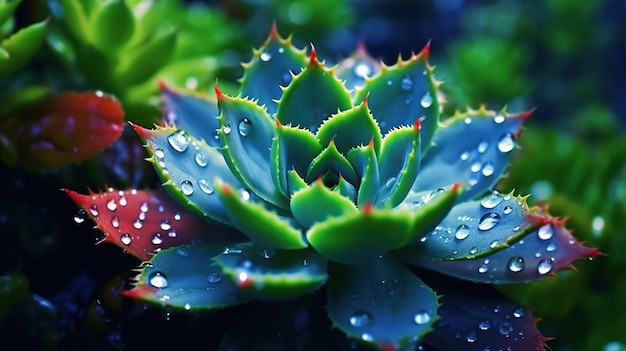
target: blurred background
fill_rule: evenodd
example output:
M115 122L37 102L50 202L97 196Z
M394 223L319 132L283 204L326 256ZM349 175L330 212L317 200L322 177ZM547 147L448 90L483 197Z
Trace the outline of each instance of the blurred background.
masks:
M149 55L154 67L126 76L112 69L123 62L133 67L133 52L116 51L102 55L83 50L85 39L73 23L67 4L73 0L24 0L0 28L0 39L41 20L47 28L32 57L19 69L0 77L0 121L15 119L15 101L28 102L44 96L72 90L102 90L119 98L127 120L148 126L159 117L158 80L182 88L209 91L219 76L221 85L234 87L243 70L239 63L251 59L250 47L260 47L274 21L282 35L294 34L296 46L306 48L313 42L320 58L333 62L350 54L362 43L372 56L389 64L420 50L431 39L431 58L448 100L445 113L485 103L489 108L514 112L537 108L519 141L521 148L507 178L502 181L498 189L531 195L529 202L547 204L553 214L568 217L568 227L589 246L598 248L609 256L577 263L578 272L566 271L538 283L502 287L502 292L535 309L543 335L557 337L548 344L556 351L626 351L626 67L626 0L484 0L315 0L265 0L163 1L125 0L135 16L152 15L141 23L142 36L136 47L177 35L176 44L168 46L167 55ZM0 336L24 339L28 350L92 349L98 340L98 349L116 350L121 343L119 311L124 308L119 296L127 269L137 264L114 247L94 246L101 234L93 230L59 188L146 187L156 180L136 139L123 137L100 154L73 164L46 168L25 162L11 162L16 147L2 133L0 175L6 185L0 204L0 238L8 249L0 258ZM96 12L101 0L85 0L86 10ZM108 25L91 21L84 26L94 28Z

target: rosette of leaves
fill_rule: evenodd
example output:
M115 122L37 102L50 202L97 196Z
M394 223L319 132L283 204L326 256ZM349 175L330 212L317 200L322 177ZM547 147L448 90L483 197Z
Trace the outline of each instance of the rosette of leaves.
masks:
M516 139L529 112L513 114L480 108L441 117L440 82L433 77L434 68L428 63L429 46L406 60L400 58L394 65L376 64L361 50L337 67L325 67L312 47L309 54L292 46L291 38L282 38L275 28L245 68L238 96L228 96L216 87L217 106L206 96L181 92L162 86L167 122L153 129L132 125L144 142L167 194L145 190L114 190L84 196L69 190L68 194L93 218L106 235L104 241L113 242L145 261L133 287L125 295L169 309L195 311L218 309L255 300L278 301L289 300L324 290L327 318L347 336L377 349L403 349L425 344L444 349L475 348L544 349L545 338L537 331L530 310L508 304L490 305L482 293L461 295L445 288L435 290L419 277L423 270L462 279L469 292L476 283L502 284L537 280L570 266L575 259L600 254L576 241L559 218L551 217L544 208L530 208L523 196L492 190L506 169L516 147ZM224 339L223 349L245 342L243 338L231 335ZM369 65L373 74L364 76L361 65ZM259 325L251 324L237 330L255 330ZM437 291L447 291L442 298Z
M129 119L139 123L149 125L158 118L158 90L155 77L173 85L192 89L203 86L214 78L214 74L221 65L218 61L217 54L243 40L236 27L227 23L223 15L207 7L197 6L185 6L178 0L151 1L143 0L91 0L87 1L71 0L49 1L53 25L47 38L50 48L71 73L78 71L77 83L112 94L122 101ZM197 32L211 33L220 40L204 40Z

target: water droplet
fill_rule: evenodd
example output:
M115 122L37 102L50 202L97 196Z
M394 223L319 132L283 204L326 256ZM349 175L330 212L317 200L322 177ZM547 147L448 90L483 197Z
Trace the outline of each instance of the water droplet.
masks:
M490 212L485 214L480 218L479 222L478 229L484 231L489 230L496 226L499 223L500 219L500 215L494 212Z
M547 240L553 237L554 233L554 231L551 225L552 224L546 224L539 228L539 229L537 233L538 237L542 240Z
M478 272L482 274L483 274L487 272L488 270L488 266L485 264L483 264L479 267Z
M471 255L473 255L477 253L478 251L479 250L475 247L472 247L469 252L470 252Z
M355 65L354 70L355 75L362 78L368 77L371 73L371 67L366 63L362 62Z
M391 189L391 188L396 180L396 177L391 177L385 182L385 186L387 189Z
M206 167L208 164L208 158L204 153L200 152L197 152L195 156L195 161L198 166L202 167Z
M238 128L239 132L241 136L247 136L250 132L252 128L252 126L251 121L247 118L245 118L239 123Z
M158 158L160 159L164 158L165 154L163 149L159 148L158 148L154 150L154 155Z
M463 162L464 161L468 160L470 155L469 151L463 151L460 156L460 158Z
M197 183L202 191L207 194L209 194L209 195L214 193L214 189L213 188L206 179L202 178L197 181Z
M597 237L601 235L603 230L605 226L605 221L603 217L599 216L595 216L592 220L592 234Z
M471 332L467 335L466 340L469 343L473 343L477 341L477 337L475 333L473 332Z
M552 270L553 266L552 262L549 260L543 260L541 261L540 261L537 267L537 270L539 274L543 275L548 273Z
M193 194L194 190L192 182L188 180L186 180L181 183L180 187L184 195L191 196L189 195Z
M502 115L497 115L494 117L494 121L496 124L500 124L504 122L506 118Z
M241 196L244 201L246 201L250 200L250 194L247 190L243 189L240 192Z
M172 230L168 232L168 236L173 238L177 236L177 234L176 230Z
M513 312L513 316L517 318L520 318L524 316L524 309L521 307L517 307Z
M500 334L505 335L506 335L510 334L513 330L513 326L508 322L501 322L498 330Z
M431 321L431 314L427 311L424 310L417 313L414 318L415 323L422 325L427 323Z
M367 342L370 342L374 341L374 337L370 334L368 333L364 333L361 335L361 339Z
M497 143L498 150L504 153L507 153L511 151L515 148L515 143L514 138L512 133L506 133L500 137L498 144Z
M166 277L163 273L159 272L154 272L150 274L149 279L149 284L156 288L161 289L165 288L168 286L168 282Z
M100 214L99 213L97 206L94 204L92 204L89 209L90 212L92 216L96 217Z
M132 240L132 236L128 233L124 233L120 236L120 240L122 244L127 245L127 246L131 244Z
M508 205L504 207L503 212L506 215L511 214L513 210L512 206Z
M119 228L120 224L119 219L117 216L113 216L115 217L112 217L111 222L112 226L115 228Z
M223 255L234 254L238 254L242 253L242 250L236 247L225 247L222 253Z
M213 272L209 274L208 273L206 280L210 283L218 283L222 281L222 279L217 273Z
M367 312L363 311L357 311L351 315L349 321L352 326L357 327L364 327L369 325L372 324L373 320L371 315Z
M155 233L152 238L151 242L155 245L159 245L162 244L163 241L160 233Z
M427 92L422 98L420 102L420 103L423 108L427 108L431 106L433 102L433 99L431 95Z
M140 205L140 211L144 213L147 213L149 209L149 206L147 202L142 202Z
M482 166L481 162L477 161L476 161L471 165L470 170L475 173L479 172L481 170Z
M497 192L493 192L489 195L484 197L481 202L481 206L487 209L492 209L496 207L503 201L503 197Z
M388 86L389 86L393 85L393 81L391 80L389 80L386 82Z
M182 130L178 130L167 137L168 142L173 149L179 152L184 152L189 147L190 141L190 137L187 132Z
M169 219L164 219L160 224L160 228L165 231L171 229L171 223Z
M491 248L496 248L499 242L496 240L495 240L491 242L490 247Z
M125 196L121 196L118 201L119 205L123 207L127 205L127 200Z
M515 273L523 270L525 265L523 258L519 257L513 257L509 262L508 267L510 271Z
M411 89L413 85L413 81L411 77L408 75L406 75L402 80L400 84L400 86L402 89L407 91Z
M75 223L80 224L84 222L86 218L86 214L84 210L80 209L78 209L74 217L74 219Z
M191 309L191 304L187 302L187 303L184 304L184 309L188 311Z
M230 124L226 123L223 127L223 133L227 135L230 134L231 130Z
M479 323L479 329L485 331L485 330L489 330L491 327L491 321L488 320L484 320Z
M556 250L557 246L558 245L554 242L552 242L546 246L546 251L548 252L552 252Z
M142 221L144 221L145 220L147 216L146 212L140 212L138 216L138 219Z
M494 165L491 163L489 162L485 164L482 169L482 174L487 177L493 175L495 171Z
M133 223L133 227L136 229L141 229L143 226L143 221L139 219L136 219Z
M272 55L271 54L267 52L264 52L260 54L260 59L265 62L269 62L267 61L271 60Z
M455 238L459 240L462 240L468 237L470 233L470 230L468 226L464 224L460 224L456 229L455 234Z
M106 205L107 209L111 211L115 211L117 209L117 205L114 199L112 199L108 201Z
M489 142L485 140L484 140L480 142L477 148L477 151L480 153L485 153L487 150L489 146Z

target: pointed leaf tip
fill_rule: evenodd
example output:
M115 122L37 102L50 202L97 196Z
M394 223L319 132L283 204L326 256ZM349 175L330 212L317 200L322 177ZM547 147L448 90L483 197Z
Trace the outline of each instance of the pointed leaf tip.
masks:
M537 108L538 107L534 107L526 111L522 112L518 114L519 117L525 120L531 117L531 116L535 111Z
M432 39L429 39L425 45L422 49L420 53L421 54L425 56L429 56L430 52L430 48Z
M420 131L421 129L421 124L426 118L427 117L423 116L419 118L414 122L414 123L413 127L415 131Z
M217 79L214 88L215 93L218 100L221 100L224 96L223 92L219 89L218 83Z
M367 202L363 205L362 212L365 216L366 214L366 216L371 214L372 212L372 206L373 206L371 202Z
M316 62L318 62L317 57L316 49L312 43L310 43L311 49L309 60L309 65L311 65Z
M280 35L278 30L276 21L274 20L272 23L272 24L268 37L270 39L275 39L280 38Z
M141 126L130 121L128 121L128 123L133 129L137 135L143 139L144 139L148 138L151 134L150 134L148 129Z

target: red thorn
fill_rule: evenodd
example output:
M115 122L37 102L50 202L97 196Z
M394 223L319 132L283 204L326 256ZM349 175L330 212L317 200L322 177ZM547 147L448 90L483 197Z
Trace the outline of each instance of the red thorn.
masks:
M278 118L274 118L274 119L276 126L277 129L282 127L283 126L281 122L280 122Z
M218 100L222 99L224 96L223 92L219 89L218 84L218 80L216 79L215 87L214 88L216 96Z
M313 44L311 42L310 47L311 45L311 49L309 61L309 65L310 65L317 61L317 55L316 50Z
M429 56L430 52L431 40L433 39L429 39L425 45L420 52L420 55Z
M451 188L451 192L455 193L455 194L459 192L461 188L461 183L459 182L457 182L453 184Z
M586 252L585 256L592 257L602 257L607 256L609 255L600 251L595 248L589 248L587 254Z
M371 138L370 139L368 146L369 148L373 148L374 146L374 142L373 137Z
M158 290L158 289L153 287L146 284L141 284L129 290L125 290L121 292L121 296L122 295L129 298L135 299L139 299L150 295L154 295Z
M142 138L147 138L151 136L148 129L142 127L129 121L128 124L132 127L136 134Z
M415 131L420 131L421 129L421 124L426 118L427 117L423 116L419 118L414 122L414 123L413 127Z
M272 23L272 25L268 36L269 38L273 38L275 39L280 37L277 27L277 24L275 20Z
M519 117L525 120L529 118L534 112L537 108L538 107L534 107L529 110L519 113L518 116Z
M363 205L362 212L365 216L371 215L372 209L373 206L371 202L367 202Z
M362 105L368 105L370 93L372 92L368 92L365 96L362 102Z

